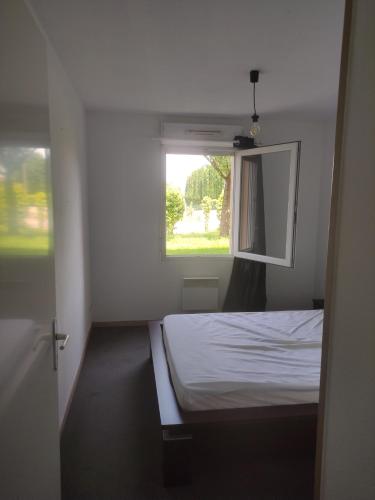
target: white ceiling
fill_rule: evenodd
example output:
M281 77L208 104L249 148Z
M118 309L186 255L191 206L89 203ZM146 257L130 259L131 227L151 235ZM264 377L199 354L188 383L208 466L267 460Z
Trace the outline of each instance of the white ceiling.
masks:
M316 117L327 115L336 108L344 4L344 0L170 0L30 0L41 22L85 103L89 107L169 113L190 113L230 115L247 115L250 110L249 70L257 67L261 72L257 95L257 107L260 114L295 113Z

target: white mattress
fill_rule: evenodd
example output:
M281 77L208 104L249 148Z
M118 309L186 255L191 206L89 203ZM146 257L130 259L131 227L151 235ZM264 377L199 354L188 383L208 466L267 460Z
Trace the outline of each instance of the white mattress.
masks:
M308 403L318 402L320 373L323 310L317 310L255 313L223 313L171 315L164 318L164 342L173 385L179 403L182 408L188 411Z

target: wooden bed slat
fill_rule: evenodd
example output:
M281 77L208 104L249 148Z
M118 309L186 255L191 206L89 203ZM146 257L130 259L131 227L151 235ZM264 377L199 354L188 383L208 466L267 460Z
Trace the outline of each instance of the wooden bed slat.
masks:
M177 403L170 381L168 367L163 344L162 333L162 323L155 321L149 323L149 330L151 350L151 354L153 363L158 402L160 418L163 429L165 429L171 426L182 425L184 421Z

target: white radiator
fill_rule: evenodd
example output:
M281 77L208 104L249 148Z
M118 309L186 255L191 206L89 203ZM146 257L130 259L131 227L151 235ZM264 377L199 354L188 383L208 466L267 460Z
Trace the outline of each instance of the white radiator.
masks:
M182 310L185 312L214 311L218 311L218 301L219 295L218 291L219 283L219 278L215 277L190 277L188 278L183 278L182 299Z

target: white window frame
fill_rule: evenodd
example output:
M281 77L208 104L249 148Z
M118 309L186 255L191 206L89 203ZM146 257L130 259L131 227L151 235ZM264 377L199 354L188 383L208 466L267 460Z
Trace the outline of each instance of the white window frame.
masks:
M277 265L290 268L294 267L297 214L298 188L299 163L300 155L300 141L254 148L246 150L240 150L233 148L232 142L186 140L172 139L162 139L162 191L161 208L162 218L160 239L161 243L161 260L190 259L231 259L235 257ZM227 255L220 254L216 255L209 254L191 255L166 255L166 223L165 216L166 194L166 154L215 154L230 155L234 157L231 187L231 223L230 250ZM241 252L238 247L239 233L240 179L241 161L244 156L255 156L267 153L290 151L290 167L288 197L285 257L281 258L247 252Z
M247 150L240 150L235 153L234 176L233 216L233 228L232 243L233 253L235 257L278 265L285 267L294 267L297 206L298 183L299 163L300 141L282 144L255 148ZM281 258L247 252L241 252L239 249L239 225L240 211L241 165L243 157L256 156L268 153L283 152L290 151L290 166L289 181L286 234L285 257Z
M233 156L234 161L233 163L231 189L231 215L233 208L234 182L233 181L235 157L236 150L233 146L233 142L223 141L204 141L190 140L168 139L161 139L162 149L162 188L161 211L162 216L160 240L161 248L161 257L162 261L169 261L183 259L226 259L233 259L232 239L234 235L233 230L233 224L231 224L230 247L228 254L220 254L172 255L167 255L166 250L166 219L165 215L166 201L166 154L173 154L200 155L207 154L228 155Z

